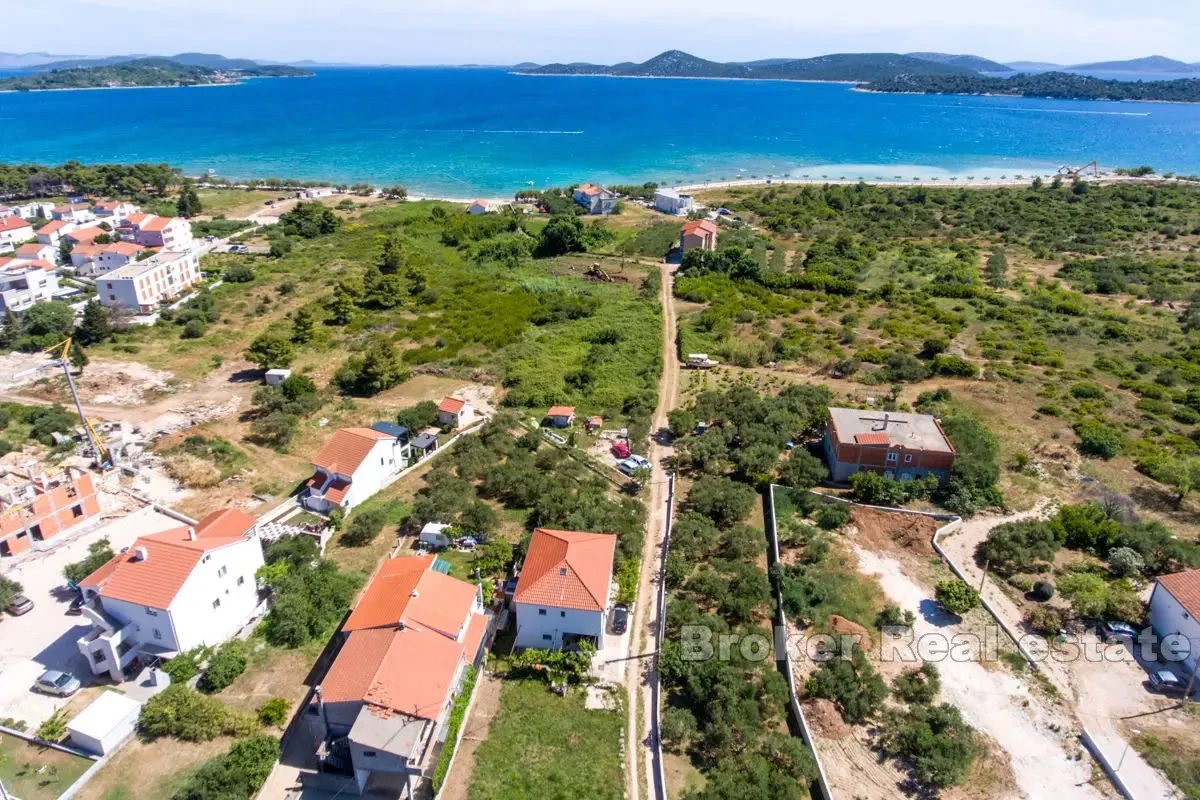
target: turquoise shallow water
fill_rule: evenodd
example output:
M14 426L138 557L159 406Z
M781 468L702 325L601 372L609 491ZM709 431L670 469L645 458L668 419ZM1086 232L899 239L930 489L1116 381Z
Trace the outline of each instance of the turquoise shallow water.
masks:
M1066 101L1014 98L885 95L857 92L844 85L753 81L616 79L597 77L525 77L491 69L324 69L311 79L254 79L238 86L0 94L0 162L167 161L195 174L211 168L228 177L289 177L404 184L414 191L449 196L506 195L518 188L582 181L707 181L783 173L874 178L1052 172L1059 166L1098 160L1102 166L1152 165L1161 170L1200 174L1200 105Z

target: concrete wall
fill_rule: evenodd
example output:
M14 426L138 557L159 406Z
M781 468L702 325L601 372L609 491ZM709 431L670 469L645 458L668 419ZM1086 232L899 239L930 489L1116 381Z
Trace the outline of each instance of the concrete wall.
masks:
M209 552L196 567L172 603L170 609L179 641L179 650L186 650L201 644L214 645L228 640L245 624L259 604L255 573L264 563L261 542L255 537ZM221 601L215 608L215 600Z

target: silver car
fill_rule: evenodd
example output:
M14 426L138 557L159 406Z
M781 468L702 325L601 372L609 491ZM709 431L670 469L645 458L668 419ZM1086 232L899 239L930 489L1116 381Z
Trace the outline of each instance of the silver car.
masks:
M64 697L69 697L78 691L82 686L81 682L69 673L55 670L47 670L36 681L33 688L38 691L48 694Z

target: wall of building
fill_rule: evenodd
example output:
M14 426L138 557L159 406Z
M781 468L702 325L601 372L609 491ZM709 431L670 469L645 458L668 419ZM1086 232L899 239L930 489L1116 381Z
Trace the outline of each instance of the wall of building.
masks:
M347 493L345 507L354 508L381 490L387 479L404 469L405 463L403 457L402 446L397 439L378 440L368 455L354 473L350 488Z
M255 537L208 552L194 570L171 604L170 608L179 640L179 649L186 650L199 645L214 645L226 641L244 625L259 604L255 573L264 564L261 541ZM221 602L214 608L214 600Z
M17 512L0 521L0 540L12 542L11 548L24 550L39 538L46 540L99 514L101 510L92 477L85 473L73 482L54 487L48 491L37 495L28 506L28 513ZM16 540L19 534L26 534L18 544Z
M598 647L603 645L607 617L603 612L556 608L516 602L517 632L515 644L518 648L560 649L563 642L563 634L575 634L597 637ZM542 608L547 612L543 615L539 613Z
M823 444L832 479L836 482L845 482L855 473L863 469L879 472L892 471L898 479L918 478L931 473L943 480L948 477L954 461L953 454L931 452L904 448L893 448L883 445L860 445L852 443L838 442L831 430L827 428ZM887 461L888 452L896 453L896 461ZM905 456L911 456L911 461L906 461Z
M1182 605L1162 586L1156 584L1152 594L1149 609L1149 619L1154 630L1161 638L1173 634L1182 634L1190 643L1190 655L1182 662L1177 662L1185 672L1189 672L1196 666L1197 658L1200 658L1200 622L1186 612Z

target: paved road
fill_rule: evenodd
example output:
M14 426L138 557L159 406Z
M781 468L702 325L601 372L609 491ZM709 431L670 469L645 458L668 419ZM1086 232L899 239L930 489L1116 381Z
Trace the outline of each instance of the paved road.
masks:
M654 646L654 631L656 624L655 597L662 570L659 556L666 531L666 509L668 486L664 464L673 451L666 434L669 411L677 406L680 368L676 350L676 318L673 298L672 275L673 265L660 264L661 285L660 296L663 312L663 371L659 384L659 399L652 422L651 462L655 466L650 488L648 533L642 551L640 580L631 626L631 653L649 653ZM652 748L647 745L652 700L651 681L656 666L652 658L630 660L626 675L628 702L627 740L631 749L626 764L628 786L626 796L632 800L639 800L641 789L639 774L643 769L647 787L654 788Z

